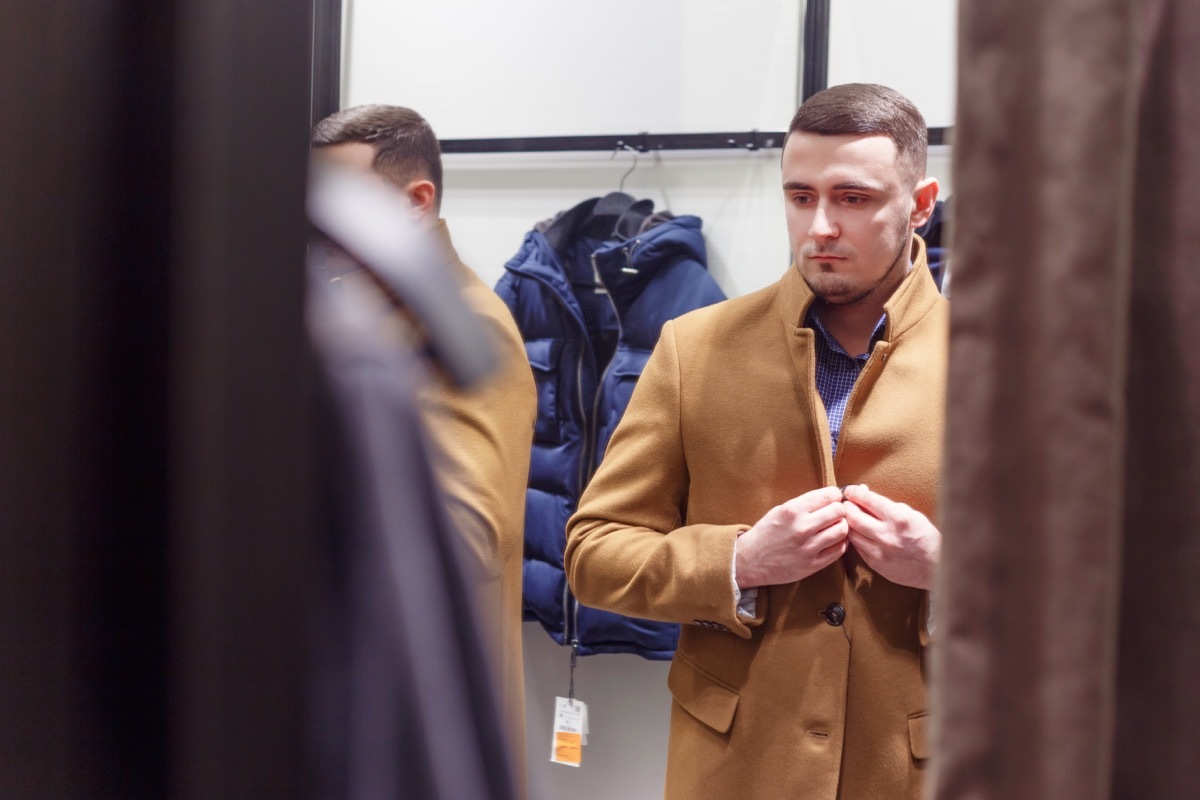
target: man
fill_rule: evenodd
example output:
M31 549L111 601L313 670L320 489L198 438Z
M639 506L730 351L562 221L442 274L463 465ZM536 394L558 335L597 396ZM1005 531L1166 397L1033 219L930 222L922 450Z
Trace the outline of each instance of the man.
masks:
M314 157L380 175L406 194L415 223L435 239L445 260L444 266L461 285L464 301L478 314L498 356L494 371L479 385L462 391L440 380L422 389L418 398L427 433L442 458L433 466L448 506L451 524L466 540L482 576L478 594L481 628L496 634L498 684L510 732L510 743L516 774L523 775L525 751L524 690L521 632L521 591L525 494L537 404L536 388L521 336L504 302L457 258L445 222L439 218L442 192L442 167L438 141L429 124L417 112L397 106L367 105L340 111L320 122L313 131ZM362 284L377 302L387 302L385 292L367 272L361 271L339 279ZM453 748L453 742L433 746Z
M566 564L571 586L582 602L626 614L685 623L667 682L673 697L666 794L670 798L920 798L926 756L923 648L928 642L928 599L941 538L932 523L939 480L949 311L929 273L923 244L912 232L930 217L938 184L924 175L928 140L924 120L910 101L886 87L858 84L828 88L803 104L791 123L782 155L782 184L793 263L778 284L667 322L602 464L569 524Z

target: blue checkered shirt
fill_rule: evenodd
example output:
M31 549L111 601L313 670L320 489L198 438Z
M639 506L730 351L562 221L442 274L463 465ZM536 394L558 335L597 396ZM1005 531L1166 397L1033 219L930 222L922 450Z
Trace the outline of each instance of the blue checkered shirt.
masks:
M831 438L832 451L835 455L847 402L856 381L867 361L871 350L883 336L885 330L886 314L881 317L871 336L867 352L856 356L849 355L833 336L825 330L814 310L810 308L806 318L806 325L815 331L816 350L816 386L825 407Z

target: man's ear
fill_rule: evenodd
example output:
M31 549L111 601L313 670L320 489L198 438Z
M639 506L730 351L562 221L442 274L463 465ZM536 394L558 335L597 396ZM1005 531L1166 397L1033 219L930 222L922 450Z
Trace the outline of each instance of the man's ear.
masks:
M405 191L417 216L424 217L428 216L436 217L436 190L434 185L431 181L424 179L418 179L410 182L405 186Z
M919 182L913 190L914 206L910 219L910 227L915 230L928 222L934 211L939 189L938 181L932 177L927 177Z

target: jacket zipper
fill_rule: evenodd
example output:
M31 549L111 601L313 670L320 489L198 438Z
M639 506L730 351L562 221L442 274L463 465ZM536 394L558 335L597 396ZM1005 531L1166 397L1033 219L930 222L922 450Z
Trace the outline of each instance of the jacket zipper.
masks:
M604 381L612 366L616 353L615 348L613 354L603 372L598 378L590 418L583 408L582 378L583 360L581 356L577 372L578 384L577 388L585 423L585 445L579 473L578 495L582 494L587 482L594 473L593 464L596 454L598 427L599 404ZM571 646L577 651L580 644L578 636L579 602L570 594L569 585L564 584L564 626L569 626ZM595 252L590 257L595 278L611 306L617 323L618 337L617 347L619 347L623 330L620 317L611 295L600 276ZM624 248L627 264L631 264L631 253L628 247Z
M580 412L584 438L583 447L583 455L578 466L577 475L576 506L586 482L586 456L589 451L589 424L583 390L583 376L585 357L585 352L581 349L576 366L576 390L578 407ZM573 648L578 648L578 631L577 624L572 624L577 618L577 603L570 591L569 584L564 573L564 593L563 604L564 642L569 642ZM587 336L586 326L584 326L584 341L589 351L591 350L590 340Z
M564 573L563 604L563 622L564 626L563 637L564 644L577 648L578 644L577 631L577 625L572 625L572 596Z
M594 274L598 283L604 290L604 295L608 300L617 324L618 336L616 348L598 379L591 416L588 424L585 468L587 475L580 483L579 492L582 493L586 483L594 473L594 465L597 447L599 403L604 382L612 367L616 352L620 345L623 329L619 314L610 292L605 285L598 269L596 256L594 252L591 257ZM631 264L631 255L629 247L624 247L627 264Z

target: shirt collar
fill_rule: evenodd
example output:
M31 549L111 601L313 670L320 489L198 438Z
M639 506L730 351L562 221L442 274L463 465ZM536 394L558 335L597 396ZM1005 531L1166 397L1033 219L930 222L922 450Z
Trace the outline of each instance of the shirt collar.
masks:
M811 327L816 331L818 340L828 349L851 358L858 358L868 355L878 341L882 340L886 329L887 313L882 314L875 327L870 338L866 353L855 356L851 356L831 334L825 329L816 312L815 305L810 305L805 318L805 327Z

